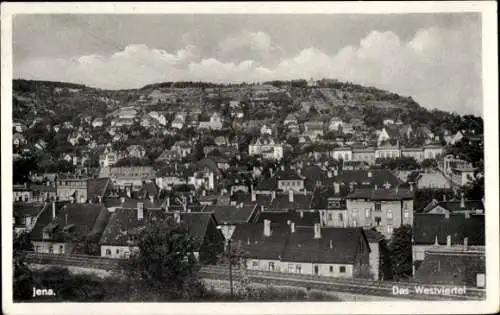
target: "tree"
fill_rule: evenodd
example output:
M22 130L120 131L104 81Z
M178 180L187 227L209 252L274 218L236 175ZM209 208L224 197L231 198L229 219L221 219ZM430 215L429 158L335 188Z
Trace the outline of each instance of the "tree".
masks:
M138 250L133 252L127 267L127 274L130 280L135 282L139 290L157 299L164 300L191 299L198 297L203 293L203 287L198 276L199 265L195 256L195 242L184 225L175 223L169 218L159 218L155 221L151 221L149 225L138 234Z
M24 251L33 251L33 246L30 239L29 234L25 233L21 233L13 236L13 254L14 268L13 273L14 277L13 282L13 295L15 300L24 300L28 299L32 296L33 278L32 272L25 262L25 255Z
M393 276L396 281L407 278L412 277L412 229L410 225L405 225L395 229L394 230L389 244L391 259Z

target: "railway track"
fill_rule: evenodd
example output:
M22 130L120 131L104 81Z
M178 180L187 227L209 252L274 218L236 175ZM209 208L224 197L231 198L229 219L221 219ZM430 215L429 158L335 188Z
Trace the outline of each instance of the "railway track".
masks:
M480 289L472 288L467 288L466 295L426 295L418 294L413 290L413 286L438 287L441 285L427 285L413 281L403 282L378 281L363 279L343 279L318 276L282 273L278 272L247 270L246 273L251 282L263 284L269 284L283 286L291 286L308 288L320 290L346 292L364 295L398 297L406 299L433 300L480 300L485 298L485 291ZM123 269L123 265L127 260L81 255L65 255L43 254L28 252L26 255L27 262L35 264L71 266L78 267L98 269L110 271L114 270L118 271ZM228 280L228 266L220 265L209 265L201 267L200 274L203 278L219 280ZM411 288L409 294L401 295L393 295L393 289L394 285L403 288ZM241 277L239 267L233 267L233 281L239 281Z

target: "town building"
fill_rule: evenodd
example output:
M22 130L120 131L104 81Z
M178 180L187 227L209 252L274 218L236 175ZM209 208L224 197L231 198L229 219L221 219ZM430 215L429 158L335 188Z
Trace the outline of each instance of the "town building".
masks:
M413 203L414 193L409 189L396 186L395 188L359 188L347 195L346 200L347 214L346 221L346 226L357 227L374 228L381 233L388 239L392 236L394 229L407 224L411 225L413 222Z
M101 204L67 204L59 208L54 201L51 207L46 207L44 211L40 214L30 234L35 251L41 253L60 254L64 255L71 254L88 254L83 246L84 242L89 242L97 244L108 221L109 213L107 209Z
M249 155L262 155L265 159L280 160L283 158L284 149L282 144L278 142L270 136L262 136L258 138L253 142L249 146Z

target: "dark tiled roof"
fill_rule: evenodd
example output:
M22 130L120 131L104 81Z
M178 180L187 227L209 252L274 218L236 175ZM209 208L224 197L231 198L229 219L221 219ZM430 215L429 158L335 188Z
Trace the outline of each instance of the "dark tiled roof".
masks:
M213 160L206 158L192 164L186 171L185 175L187 176L191 176L196 172L204 170L206 168L218 176L221 172L217 165Z
M288 170L280 170L276 175L276 179L279 180L298 180L303 179L303 177L298 175L294 170L290 170L290 169Z
M270 178L272 179L268 179L258 182L256 186L255 185L255 190L262 191L272 191L277 189L277 182L276 178Z
M440 206L448 210L453 213L454 212L464 211L469 210L471 211L476 210L484 210L484 206L482 201L480 200L464 200L464 207L461 207L461 201L459 200L457 201L443 201L439 202L439 206Z
M93 199L99 197L97 196L103 197L104 194L106 189L111 185L111 181L110 178L97 178L93 179L89 179L87 183L87 193L88 199Z
M295 193L293 197L293 201L290 202L289 198L290 198L288 193L284 194L276 194L275 200L274 198L267 207L271 210L287 210L291 209L304 210L311 208L311 202L312 196L308 195L299 194Z
M138 220L137 215L137 211L132 209L124 209L120 208L115 210L111 215L109 222L104 231L99 244L109 245L128 246L129 234L139 231L144 226L151 222L151 221L165 217L165 212L160 210L152 210L144 209L144 216L143 220Z
M359 251L359 245L361 241L366 243L366 249L370 248L362 228L335 228L331 227L325 228L321 228L321 238L314 240L314 228L310 227L299 227L295 232L290 234L282 259L283 261L298 262L323 263L342 264L353 264ZM330 241L332 245L330 249Z
M93 204L86 204L77 203L73 204L67 204L58 211L56 218L52 220L52 208L48 206L44 212L43 219L39 218L32 232L32 240L43 240L43 231L53 226L51 241L71 241L73 237L84 237L93 240L99 240L100 236L106 225L109 217L109 213L103 205ZM65 227L73 226L69 234L63 231Z
M296 226L312 226L316 223L320 223L320 216L319 212L315 211L314 212L308 211L303 211L302 214L298 211L262 211L256 219L256 223L263 223L266 219L271 221L272 224L278 224L282 225L287 224L288 220L295 223Z
M156 197L152 203L150 199L135 199L125 198L124 202L122 203L120 198L111 198L104 200L104 204L107 208L111 208L115 207L117 208L132 209L137 209L137 204L141 202L144 204L144 208L149 209L162 209L164 205L164 201L157 198Z
M13 203L13 213L14 217L34 216L38 214L47 204L40 202L15 202L17 203Z
M347 185L353 181L359 185L366 183L373 186L376 185L380 187L387 183L391 184L391 186L395 186L402 183L393 173L388 170L347 170L340 172L337 176L333 177L335 182L342 183Z
M370 242L378 242L385 239L384 235L377 231L376 229L372 228L373 229L368 229L364 230L364 232L369 243Z
M199 250L202 245L206 235L209 224L212 220L216 225L217 223L212 213L196 212L181 213L181 223L185 224L190 234L194 238L195 244L195 248ZM166 215L171 216L175 215L171 211Z
M463 244L464 238L468 236L468 241L469 245L485 245L485 220L484 215L472 215L468 218L463 214L451 214L447 219L445 215L429 214L414 214L414 225L413 227L415 244L434 244L436 236L437 236L439 244L446 244L448 235L450 235L452 244Z
M206 212L213 212L214 215L218 223L223 224L232 224L249 223L256 210L257 206L255 205L244 205L241 207L230 205L210 205L205 207L203 211Z
M401 188L397 189L393 188L389 189L380 188L376 189L370 188L357 188L353 193L348 194L347 199L358 199L381 200L405 200L414 198L414 193L410 189L406 188Z
M264 224L259 224L250 223L246 224L237 224L232 236L233 244L241 247L247 253L248 257L258 259L278 259L282 256L290 231L289 227L286 225L275 225L271 226L271 234L268 238L264 234Z

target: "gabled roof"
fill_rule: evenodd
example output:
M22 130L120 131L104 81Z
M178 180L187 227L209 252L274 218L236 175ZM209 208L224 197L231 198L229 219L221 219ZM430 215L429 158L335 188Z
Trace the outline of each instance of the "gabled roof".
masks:
M204 208L202 212L212 212L218 223L223 224L232 224L249 223L252 218L256 212L257 208L256 203L251 205L236 206L230 205L209 205Z
M139 199L123 197L125 198L124 202L119 198L109 198L104 201L104 205L108 208L112 208L117 207L115 208L132 209L137 209L138 203L143 203L145 209L160 209L164 208L165 200L161 200L158 198L154 198L153 203L149 198Z
M39 217L32 232L32 240L43 241L43 231L50 231L52 234L50 241L65 242L72 242L74 237L78 238L85 238L98 241L107 223L109 216L109 212L103 205L97 204L91 204L76 203L64 205L58 212L55 219L52 219L52 208L48 206L44 212L44 215ZM67 228L71 227L68 234Z
M345 170L338 173L338 175L334 177L334 181L340 183L348 184L354 182L360 185L364 183L369 183L369 185L381 187L387 183L391 184L392 187L396 186L402 183L393 173L388 170Z
M303 211L302 214L297 211L289 211L287 210L283 211L279 211L274 210L274 211L261 211L256 219L255 223L262 223L266 220L270 220L272 225L276 224L283 225L287 224L289 220L295 223L296 226L314 226L315 223L320 223L320 216L319 212L315 211L314 212L308 211Z
M451 214L447 219L445 215L427 214L415 214L413 227L414 239L415 244L420 245L430 245L434 244L436 236L440 245L446 244L448 235L451 236L452 245L459 244L463 244L464 238L468 236L468 245L485 245L485 219L484 215L479 215L471 214L469 218L462 214Z
M302 180L305 178L299 175L298 175L296 171L289 169L287 170L280 170L275 176L278 181L281 180Z
M364 232L369 243L377 243L383 240L385 240L385 236L378 231L374 228L370 229L368 229L364 230Z
M293 200L294 201L290 202L289 198L289 193L284 194L276 194L276 196L270 203L268 207L271 210L288 210L292 209L301 210L305 210L310 209L312 196L294 193Z
M207 231L210 222L217 224L216 220L212 213L198 212L184 212L180 214L181 223L186 225L189 232L194 239L194 245L197 250L199 250L203 244ZM166 216L172 216L175 214L169 211Z
M270 178L272 179L263 180L257 183L255 187L255 190L260 191L272 191L277 189L277 182L276 178Z
M321 238L317 239L314 238L314 231L313 227L298 227L295 232L290 234L281 260L291 262L345 264L354 264L356 260L359 250L360 242L365 242L365 248L369 249L368 241L362 228L347 228L321 227ZM330 248L330 241L332 245Z
M88 179L87 184L87 196L89 200L91 199L98 198L100 195L101 199L104 196L105 192L111 185L111 179L109 178L96 178L92 179Z
M137 217L137 210L119 208L112 213L108 224L105 229L100 240L100 245L105 245L128 246L129 235L135 233L152 221L165 217L165 212L160 210L154 210L144 209L143 215L143 219L139 220Z
M186 171L185 175L187 176L191 176L196 172L204 170L206 168L212 172L217 175L221 174L221 172L217 165L212 159L206 158L192 164Z
M357 188L355 191L347 195L347 199L357 199L380 200L385 200L390 201L403 200L414 199L414 192L407 188L389 188L391 189L379 188L375 189L371 188Z
M247 253L248 257L256 259L280 259L284 251L290 229L287 225L275 225L271 226L271 236L264 236L264 224L246 223L248 224L237 224L232 236L233 244L241 247Z
M451 212L451 213L456 212L466 211L483 210L485 209L483 202L480 200L464 200L464 207L461 206L462 201L458 200L457 201L453 200L455 201L443 201L439 202L432 207L426 207L427 211L423 210L426 212L429 212L437 206L439 206Z

